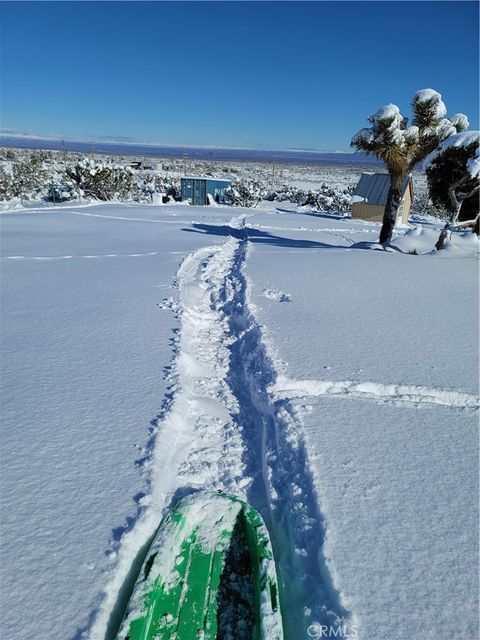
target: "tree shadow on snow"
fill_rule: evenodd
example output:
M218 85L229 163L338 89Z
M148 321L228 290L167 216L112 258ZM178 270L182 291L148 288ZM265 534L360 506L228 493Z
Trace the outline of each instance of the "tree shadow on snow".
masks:
M295 239L278 236L269 233L252 227L234 228L228 225L215 225L200 223L194 223L191 228L182 228L183 231L195 233L202 233L207 235L226 236L231 236L241 240L247 239L253 243L266 245L270 245L287 248L308 249L337 249L346 247L340 244L330 244L323 242L309 240Z
M299 215L303 215L311 217L332 220L344 220L346 216L338 214L333 214L322 212L317 212L299 209L284 209L276 206L276 211L281 213L285 213Z
M395 252L405 254L406 252L396 246L391 244L384 246L378 242L362 241L350 245L349 249L371 250L384 252L391 253Z

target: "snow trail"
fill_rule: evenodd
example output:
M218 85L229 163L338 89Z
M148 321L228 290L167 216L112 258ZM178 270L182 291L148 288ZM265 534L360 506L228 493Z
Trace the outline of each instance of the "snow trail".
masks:
M46 256L3 256L3 259L9 260L26 261L32 260L43 261L57 261L61 260L84 259L116 258L153 256L159 255L162 253L158 251L154 251L152 252L131 253L125 254L103 254L81 255L68 255ZM172 253L180 253L178 252L169 252ZM162 252L164 256L166 252Z
M190 220L182 220L178 219L170 220L161 219L143 218L120 216L116 216L104 214L96 214L73 211L68 212L73 215L105 219L112 220L116 220L132 222L146 222L158 224L188 225L193 222Z
M281 596L286 638L307 637L307 627L313 623L336 626L349 622L350 616L342 604L340 595L333 583L327 560L323 554L326 526L321 513L308 461L301 419L294 407L287 399L277 401L269 391L277 376L273 362L264 343L262 331L250 309L249 300L249 285L243 273L243 268L249 248L246 229L245 236L239 243L232 269L221 297L225 300L224 309L229 322L231 341L231 363L228 382L239 404L239 412L236 419L242 434L244 446L245 477L252 480L247 489L247 499L263 516L269 529L283 591Z
M242 270L247 256L249 243L243 216L230 221L231 236L224 244L201 248L186 256L177 274L179 292L180 328L176 341L169 393L163 413L156 422L151 448L143 463L149 482L150 493L140 500L136 522L119 543L117 564L87 637L93 640L114 638L129 596L135 575L161 519L170 505L184 495L200 490L224 490L246 500L260 511L269 527L279 572L287 638L306 637L306 628L313 623L333 624L350 619L335 588L322 550L326 529L318 504L303 438L303 425L292 404L287 399L277 400L269 390L278 377L262 339L262 332L249 307L247 282Z
M148 476L150 493L140 501L140 509L135 526L121 538L115 572L105 590L105 595L88 637L94 640L114 638L124 610L136 572L162 517L171 503L181 496L199 489L223 489L245 498L241 485L246 481L243 475L242 446L231 417L236 408L236 402L225 381L229 360L228 345L222 343L227 321L211 306L211 291L215 286L219 287L238 243L232 238L222 245L202 248L187 256L177 273L181 315L179 336L176 343L175 365L164 415L160 417L156 425L152 449L144 462L144 469Z
M280 375L271 391L279 398L286 397L316 397L325 396L341 398L364 399L387 403L400 404L414 404L441 405L458 408L469 409L477 409L480 399L474 395L459 391L444 389L433 389L421 386L394 384L385 384L373 382L357 382L350 380L342 381L320 380L291 380Z

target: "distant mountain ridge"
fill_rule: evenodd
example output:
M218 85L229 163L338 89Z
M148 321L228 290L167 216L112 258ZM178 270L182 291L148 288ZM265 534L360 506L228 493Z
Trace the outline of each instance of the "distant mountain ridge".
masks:
M378 165L378 160L357 152L353 153L331 152L326 153L303 150L263 150L251 149L177 146L178 147L148 145L131 143L127 144L119 142L89 142L64 140L65 148L70 151L98 153L129 156L168 157L176 158L187 157L191 159L206 160L228 160L309 164L331 164ZM62 141L34 138L27 138L0 136L0 146L18 148L54 150L62 150Z

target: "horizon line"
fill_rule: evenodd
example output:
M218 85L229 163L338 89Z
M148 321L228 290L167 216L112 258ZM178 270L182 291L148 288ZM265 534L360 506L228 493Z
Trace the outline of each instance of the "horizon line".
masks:
M172 148L199 149L209 149L243 151L293 152L312 154L343 154L352 155L356 153L355 151L336 150L324 150L311 148L293 147L278 148L238 146L233 146L213 144L192 144L153 142L146 142L129 138L106 136L91 137L85 136L75 137L59 136L22 132L6 129L0 129L0 142L10 139L21 140L33 140L51 142L67 142L93 144L117 145Z

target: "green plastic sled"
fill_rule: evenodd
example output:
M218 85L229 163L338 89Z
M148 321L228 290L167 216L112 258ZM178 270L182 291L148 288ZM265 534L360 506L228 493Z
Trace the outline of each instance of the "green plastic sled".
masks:
M221 493L216 494L198 493L183 498L162 521L142 567L117 638L123 640L283 640L283 635L278 593L278 585L269 535L261 517L252 507L235 497Z

